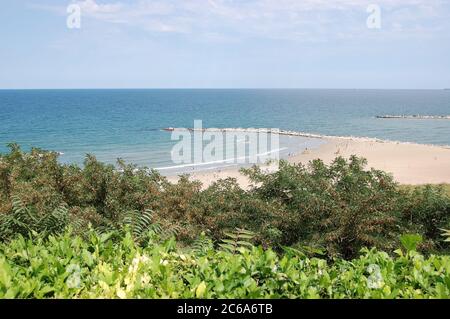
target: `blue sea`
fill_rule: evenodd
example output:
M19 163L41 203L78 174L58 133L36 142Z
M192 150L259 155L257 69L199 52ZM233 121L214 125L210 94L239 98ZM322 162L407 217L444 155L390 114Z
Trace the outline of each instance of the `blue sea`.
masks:
M393 114L412 115L450 115L450 90L346 90L300 89L273 90L269 89L173 89L162 90L156 89L118 90L0 90L0 152L7 152L7 143L16 142L28 151L32 146L60 152L60 162L82 164L87 153L93 154L101 161L115 163L117 157L138 165L153 168L172 167L171 151L176 141L171 140L171 133L161 130L167 127L192 127L195 120L203 120L203 127L240 127L275 128L329 135L349 135L450 146L450 120L426 120L376 119L377 115ZM314 139L282 137L283 157L293 152L298 152L307 147L317 147L323 141ZM217 167L211 165L202 168L209 169Z

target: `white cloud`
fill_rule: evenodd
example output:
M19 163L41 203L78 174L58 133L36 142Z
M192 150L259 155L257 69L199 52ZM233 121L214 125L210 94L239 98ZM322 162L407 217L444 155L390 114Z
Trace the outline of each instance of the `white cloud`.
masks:
M82 10L88 14L108 14L119 13L123 7L124 6L120 3L106 4L97 4L95 0L86 0L79 2L80 5Z
M332 38L346 38L360 35L365 26L366 9L369 4L375 3L381 6L383 15L383 27L384 31L401 34L409 29L414 30L421 29L424 33L434 21L434 26L429 28L430 32L436 31L436 21L448 19L448 0L241 0L123 0L77 0L85 17L97 19L109 23L119 23L141 28L150 32L189 34L201 38L209 37L226 39L232 37L259 37L295 40L316 40Z

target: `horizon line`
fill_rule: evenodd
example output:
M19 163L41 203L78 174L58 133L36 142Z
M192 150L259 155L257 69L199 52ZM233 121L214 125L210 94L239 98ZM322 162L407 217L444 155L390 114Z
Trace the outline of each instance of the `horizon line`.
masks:
M0 88L0 91L17 91L50 90L119 90L450 90L450 88L442 87L444 88L355 88L311 87L152 87L102 87L84 88L80 87L78 88Z

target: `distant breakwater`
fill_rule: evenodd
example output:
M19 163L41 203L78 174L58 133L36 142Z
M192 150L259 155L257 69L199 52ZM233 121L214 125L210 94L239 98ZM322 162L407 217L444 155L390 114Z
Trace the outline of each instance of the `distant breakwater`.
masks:
M381 116L376 116L376 118L385 119L417 119L421 120L434 119L439 119L450 120L450 115L436 115L438 116L432 115L379 115Z
M275 134L287 136L306 137L306 138L329 139L337 138L340 139L363 140L368 141L384 142L386 141L381 139L375 138L366 137L348 136L336 136L316 134L297 131L267 128L203 128L199 129L193 128L179 128L169 127L162 130L170 132L176 131L203 132L219 132L224 133L228 132L235 133L258 133Z

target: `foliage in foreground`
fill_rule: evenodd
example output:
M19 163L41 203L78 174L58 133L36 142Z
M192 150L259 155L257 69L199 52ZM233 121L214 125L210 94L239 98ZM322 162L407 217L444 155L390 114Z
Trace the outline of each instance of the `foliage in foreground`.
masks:
M397 249L395 258L374 249L364 249L360 257L350 261L336 259L332 262L316 258L309 258L293 249L289 249L282 255L261 247L241 245L233 252L226 249L216 251L212 248L181 250L177 248L173 240L164 241L150 240L144 248L135 244L130 233L121 236L120 240L112 241L111 234L98 235L92 231L86 240L69 233L57 237L51 236L46 240L31 240L20 237L7 244L0 244L0 298L450 298L450 257L430 255L426 258L415 251L403 252Z
M216 242L220 242L230 230L237 228L248 229L256 234L255 241L265 247L271 247L279 253L285 245L316 255L324 255L329 259L337 257L348 259L356 258L363 247L374 247L392 254L399 245L399 237L403 234L419 234L425 239L418 249L423 253L447 253L449 245L441 235L441 229L450 229L450 196L439 186L428 186L412 189L399 188L390 175L378 170L368 170L364 159L353 157L349 159L337 158L328 166L318 159L306 165L281 162L279 172L265 174L256 167L243 171L256 186L248 190L242 189L234 179L220 180L203 190L201 184L183 177L178 184L172 184L156 172L118 162L118 168L98 162L93 156L87 156L83 167L59 164L56 153L35 149L25 153L16 145L11 145L9 154L0 155L0 241L8 242L20 234L26 237L43 238L61 233L69 225L77 235L86 236L89 224L99 233L115 231L120 233L126 227L130 227L135 240L144 245L149 230L164 232L167 238L175 235L179 243L189 247L204 233Z

